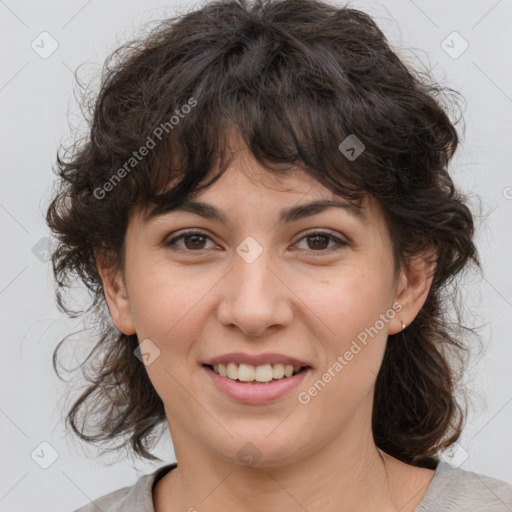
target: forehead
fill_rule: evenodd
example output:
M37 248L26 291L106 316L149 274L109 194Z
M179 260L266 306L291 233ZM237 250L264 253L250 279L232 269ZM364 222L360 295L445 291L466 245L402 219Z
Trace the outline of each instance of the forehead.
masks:
M228 164L219 178L199 193L193 191L170 204L157 205L147 205L143 208L132 208L131 215L137 214L143 225L173 212L190 212L228 225L228 219L243 213L252 214L255 208L260 213L275 212L276 222L287 223L327 210L338 211L342 210L363 224L378 222L383 219L382 207L377 200L364 191L360 200L351 200L337 189L337 193L323 185L312 173L307 172L299 165L272 162L270 169L255 158L236 128L229 128L224 132L225 140L222 153L228 156ZM218 171L216 163L202 182L209 182L210 176ZM168 184L168 191L177 183L178 177ZM352 189L352 184L344 182L340 176L340 183Z
M230 205L239 210L251 208L263 208L267 210L275 210L280 206L278 217L280 221L288 223L310 214L319 213L327 208L334 207L343 209L363 222L367 220L364 207L361 202L356 203L334 193L325 187L317 180L301 169L291 169L279 174L262 170L255 165L253 169L248 169L234 163L225 173L210 189L200 196L200 200L226 206ZM194 211L194 207L201 205L193 200L187 199L182 206L190 211ZM214 209L210 212L214 217L218 213L218 209ZM217 219L225 221L225 217Z
M180 215L185 212L228 226L245 222L244 219L254 219L255 213L260 220L266 218L275 226L280 225L285 226L324 212L332 212L339 219L344 219L355 226L368 231L378 230L382 236L387 230L385 214L379 202L369 194L365 194L357 203L328 189L312 176L301 169L289 169L286 173L274 174L254 162L254 166L235 160L213 184L199 194L185 197L177 203L154 206L138 212L136 224L140 227Z

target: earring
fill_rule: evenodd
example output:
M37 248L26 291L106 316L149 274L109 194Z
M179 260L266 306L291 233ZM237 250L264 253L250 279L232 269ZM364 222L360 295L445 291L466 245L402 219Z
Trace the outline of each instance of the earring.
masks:
M404 330L407 324L403 321L401 321L402 330Z

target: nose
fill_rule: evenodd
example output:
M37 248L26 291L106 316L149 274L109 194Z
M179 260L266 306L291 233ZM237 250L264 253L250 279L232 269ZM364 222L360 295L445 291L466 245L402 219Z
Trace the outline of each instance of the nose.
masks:
M235 257L232 269L219 284L223 287L221 291L222 300L219 304L217 313L218 319L224 326L232 328L235 326L248 336L262 336L268 330L277 326L284 327L291 322L293 315L292 298L293 294L279 270L279 266L271 259L269 251L264 251L256 260L249 263L237 254Z

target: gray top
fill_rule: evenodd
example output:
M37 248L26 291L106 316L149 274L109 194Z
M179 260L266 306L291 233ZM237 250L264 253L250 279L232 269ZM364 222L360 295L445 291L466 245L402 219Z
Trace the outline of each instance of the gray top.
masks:
M436 469L434 476L425 495L414 512L512 512L512 485L506 482L451 466L448 462L440 461ZM154 484L178 464L174 463L161 467L150 474L141 476L134 485L122 488L101 497L73 512L154 512L152 497L152 489Z

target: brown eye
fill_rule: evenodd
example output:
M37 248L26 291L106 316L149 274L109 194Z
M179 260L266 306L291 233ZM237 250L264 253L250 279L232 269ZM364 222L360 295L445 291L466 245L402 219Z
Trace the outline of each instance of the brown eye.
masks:
M314 231L308 233L299 240L299 242L306 240L307 247L304 249L314 252L324 252L328 250L333 247L333 246L329 247L329 242L334 242L334 246L344 246L349 244L334 236L330 232L318 231Z
M165 243L166 246L176 246L180 250L191 252L197 252L206 249L205 245L206 240L210 240L209 236L201 232L195 231L190 231L188 232L184 232ZM183 240L184 242L184 247L177 244L176 242Z
M189 249L203 249L205 236L200 235L190 235L182 238L185 242L185 246Z
M310 246L309 247L322 250L327 248L329 244L329 237L322 235L313 235L306 238L310 241L312 241Z

